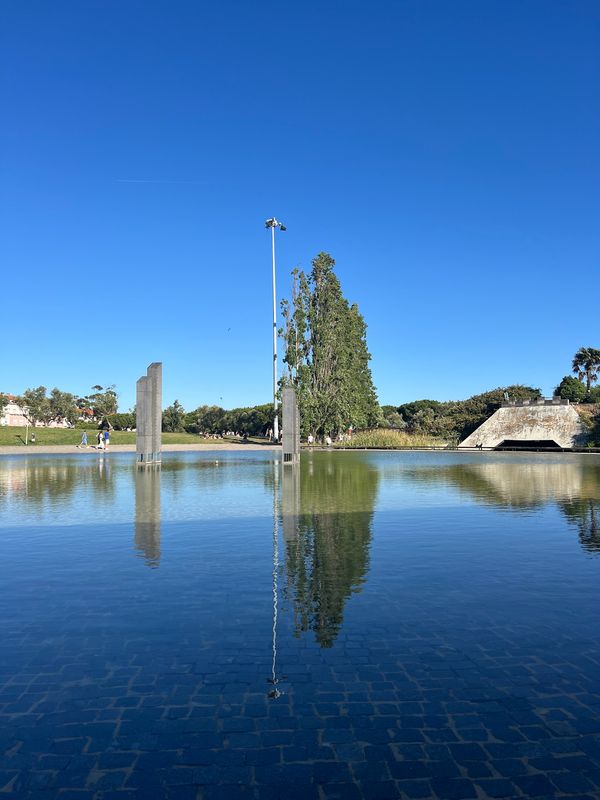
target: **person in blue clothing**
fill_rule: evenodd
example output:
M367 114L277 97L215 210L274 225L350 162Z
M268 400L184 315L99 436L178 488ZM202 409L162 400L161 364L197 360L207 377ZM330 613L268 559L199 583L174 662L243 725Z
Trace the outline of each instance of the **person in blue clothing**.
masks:
M87 448L88 446L88 442L87 431L83 431L80 445L78 445L78 447L83 448L83 447Z
M105 451L108 450L109 445L110 441L110 437L109 428L105 429L103 434L104 446Z

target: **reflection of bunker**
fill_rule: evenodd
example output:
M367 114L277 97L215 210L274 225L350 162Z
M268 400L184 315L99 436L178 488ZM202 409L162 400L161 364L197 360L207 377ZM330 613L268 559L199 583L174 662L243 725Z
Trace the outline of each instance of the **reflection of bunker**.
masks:
M518 405L507 405L500 408L461 443L459 448L514 449L568 449L585 444L587 436L576 410L571 406L540 401L540 403L525 403Z
M583 473L581 469L570 463L544 463L512 464L508 467L503 463L458 466L442 472L459 488L464 489L484 502L515 507L529 507L559 500L570 500L582 495Z
M526 463L506 462L502 460L489 462L456 464L415 469L403 473L410 479L423 483L442 483L453 487L482 503L517 508L530 508L550 502L569 502L583 496L600 496L600 473L589 464L576 459L567 461L565 457L556 460L530 461Z

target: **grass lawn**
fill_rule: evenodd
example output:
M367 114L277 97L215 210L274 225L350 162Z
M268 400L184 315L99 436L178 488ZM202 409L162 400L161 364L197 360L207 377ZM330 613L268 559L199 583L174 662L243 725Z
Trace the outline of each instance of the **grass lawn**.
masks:
M76 445L80 443L83 429L69 429L29 427L29 443L31 443L31 434L35 429L36 445ZM162 445L173 444L213 444L230 441L235 442L240 440L234 439L226 439L218 440L208 439L189 433L165 433L162 434ZM0 446L24 445L26 431L25 427L0 426ZM124 431L111 431L110 444L135 444L135 433ZM88 444L92 445L96 443L97 430L91 427L87 430L88 436ZM249 438L249 442L265 443L264 439Z

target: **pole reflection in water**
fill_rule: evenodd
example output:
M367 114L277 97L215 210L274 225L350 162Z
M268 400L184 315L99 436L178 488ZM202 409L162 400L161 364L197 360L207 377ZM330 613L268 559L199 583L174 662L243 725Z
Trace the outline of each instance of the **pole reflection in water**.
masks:
M272 588L273 613L272 622L272 662L271 677L268 681L273 687L268 693L268 697L272 699L276 699L281 696L282 692L278 687L279 681L277 674L277 633L278 611L278 583L279 561L279 474L280 464L276 459L273 463L273 553Z
M139 556L144 558L147 565L152 568L158 568L160 560L161 486L161 475L160 464L135 468L135 535L134 544Z

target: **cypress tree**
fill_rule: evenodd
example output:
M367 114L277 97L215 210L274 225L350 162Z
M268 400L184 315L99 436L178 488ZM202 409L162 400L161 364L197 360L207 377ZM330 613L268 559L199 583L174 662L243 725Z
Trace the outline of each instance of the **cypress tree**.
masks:
M356 305L350 305L343 295L339 281L334 271L335 261L328 253L320 253L312 262L312 269L309 275L294 269L291 301L284 300L281 306L285 324L281 333L285 342L284 361L287 365L288 375L282 380L296 386L303 434L312 433L317 436L334 435L347 429L350 424L355 428L366 428L377 424L380 411L369 365L371 357L367 347L365 322Z

